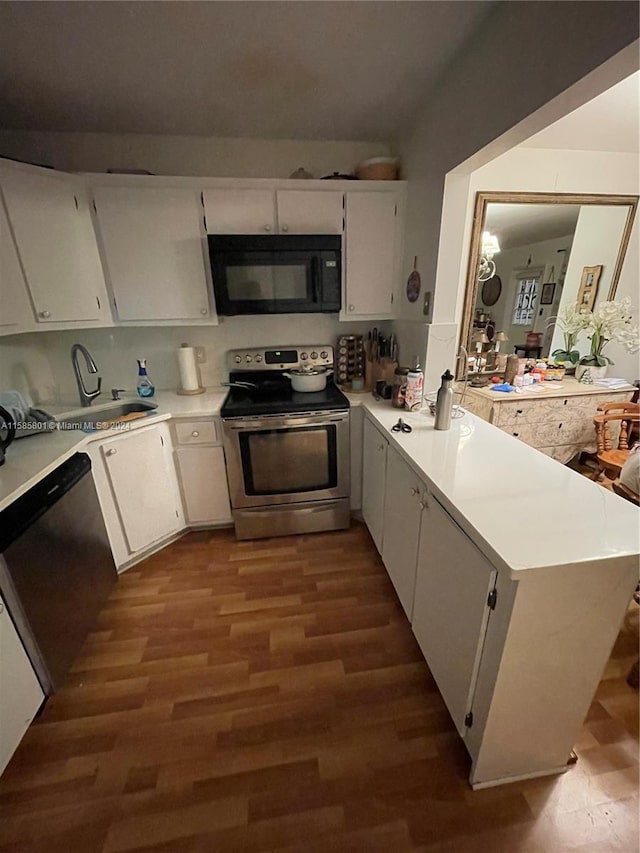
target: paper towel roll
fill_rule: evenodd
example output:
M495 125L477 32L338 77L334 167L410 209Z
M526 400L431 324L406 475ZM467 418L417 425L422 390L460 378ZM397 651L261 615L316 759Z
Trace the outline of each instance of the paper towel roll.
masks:
M181 385L182 390L187 391L197 391L200 386L195 350L193 347L183 346L177 350Z

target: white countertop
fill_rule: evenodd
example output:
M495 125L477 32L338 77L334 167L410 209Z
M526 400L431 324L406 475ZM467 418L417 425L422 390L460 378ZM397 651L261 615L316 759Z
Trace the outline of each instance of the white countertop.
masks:
M469 536L495 565L506 567L514 578L527 569L618 559L636 560L640 550L640 510L623 499L470 413L453 420L450 431L435 431L433 418L426 409L419 413L404 413L391 407L387 401L376 402L370 397L363 401L366 412ZM390 428L401 417L414 428L412 434L392 433Z
M393 408L388 401L375 401L370 394L348 394L351 405L363 408L457 522L495 565L508 568L514 577L528 569L615 559L636 559L640 551L640 511L626 501L470 413L453 420L450 431L435 431L428 410L413 414ZM8 448L5 466L0 467L0 511L89 442L120 433L119 429L86 433L76 430L59 430L18 440ZM132 431L174 417L218 416L227 389L211 389L205 394L191 397L160 390L153 399L159 407L146 417L126 424ZM392 433L390 428L401 417L413 426L412 434ZM96 415L107 403L85 410Z
M92 441L99 440L122 433L122 429L116 429L85 432L78 430L56 430L46 433L37 434L14 441L7 450L5 463L0 469L0 511L71 456ZM134 430L172 418L212 416L218 415L227 389L207 389L203 395L183 396L170 391L158 391L151 400L158 405L148 416L126 423L127 430ZM86 413L87 418L98 416L113 403L106 401L80 410L71 410L63 406L45 407L48 412L58 417L76 412ZM122 402L141 400L137 396L123 395Z

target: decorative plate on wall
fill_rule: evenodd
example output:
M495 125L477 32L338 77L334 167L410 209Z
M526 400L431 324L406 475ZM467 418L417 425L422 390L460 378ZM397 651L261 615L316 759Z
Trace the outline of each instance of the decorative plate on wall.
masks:
M414 268L408 278L406 286L406 294L408 301L412 303L416 302L419 296L421 288L421 278L419 273L417 270L417 255L414 259Z
M496 274L486 281L483 284L481 296L483 304L487 306L493 306L497 302L501 295L502 285L501 278Z

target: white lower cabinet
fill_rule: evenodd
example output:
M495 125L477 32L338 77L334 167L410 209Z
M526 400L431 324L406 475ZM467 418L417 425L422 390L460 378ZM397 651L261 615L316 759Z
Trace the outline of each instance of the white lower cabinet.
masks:
M0 596L0 774L2 773L33 719L44 699L44 694L3 601Z
M425 500L421 518L412 627L417 640L460 735L464 737L469 729L465 721L470 711L490 612L489 597L495 584L497 572L431 494Z
M422 503L425 487L410 467L392 447L387 452L386 475L386 486L384 492L384 508L382 558L407 617L411 620L414 607L414 596L416 577L416 565L421 524Z
M378 551L382 554L383 546L383 525L386 479L386 469L387 451L389 446L388 439L365 417L363 436L362 504L362 511L363 517Z
M183 502L186 522L189 526L205 526L229 524L232 520L224 453L221 443L222 439L222 427L218 418L185 419L180 418L173 421L172 428L174 437L176 462Z
M179 447L176 451L177 464L184 503L185 519L188 525L204 525L230 523L232 521L226 473L224 454L222 447L203 446L201 447Z
M184 519L173 458L170 433L166 424L161 423L89 445L88 451L92 459L94 476L116 565L121 567L184 527Z
M363 515L410 621L414 634L455 725L471 757L470 784L475 788L563 772L580 732L637 580L637 559L629 557L593 562L534 567L525 570L508 566L496 551L487 552L464 513L439 501L427 473L404 456L408 445L420 453L420 445L402 442L403 454L396 449L395 437L387 437L365 416L363 474Z

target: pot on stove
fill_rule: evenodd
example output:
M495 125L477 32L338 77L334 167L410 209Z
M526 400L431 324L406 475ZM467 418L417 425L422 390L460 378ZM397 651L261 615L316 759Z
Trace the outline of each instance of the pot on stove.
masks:
M323 367L316 367L310 366L306 368L296 368L282 374L284 376L290 379L293 390L297 392L316 392L324 390L327 383L327 379L334 371Z

